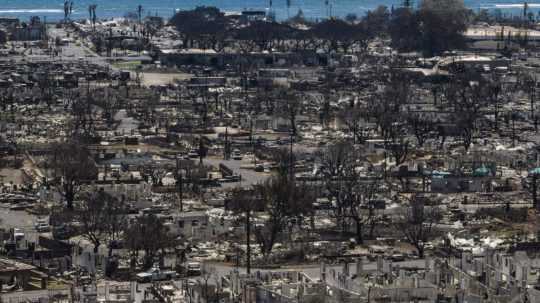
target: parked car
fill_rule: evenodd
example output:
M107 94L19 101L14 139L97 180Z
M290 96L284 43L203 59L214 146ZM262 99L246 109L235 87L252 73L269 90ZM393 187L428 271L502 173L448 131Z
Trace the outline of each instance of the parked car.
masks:
M52 230L53 237L54 239L63 240L68 239L73 236L77 234L77 229L71 225L66 224L62 224L58 226L54 226Z
M191 158L198 158L199 156L198 150L194 149L193 149L188 153L188 157Z
M156 281L169 280L173 279L177 277L177 273L174 271L166 271L168 270L162 271L161 269L157 268L152 268L151 270L144 272L138 273L136 276L137 281L142 283L146 283Z
M186 265L186 272L188 276L197 276L201 274L201 264L198 262L188 262Z
M39 233L50 232L51 230L50 226L47 224L40 224L36 226L36 229Z
M41 233L45 232L49 232L51 229L50 225L49 224L49 220L45 218L38 218L34 226L37 232Z
M232 158L235 160L242 160L243 156L242 155L238 149L235 149L232 154Z

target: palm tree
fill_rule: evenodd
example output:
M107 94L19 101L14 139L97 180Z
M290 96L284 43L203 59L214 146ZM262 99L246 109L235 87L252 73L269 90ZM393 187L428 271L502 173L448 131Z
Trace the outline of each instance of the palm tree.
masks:
M289 20L290 16L290 12L289 14L291 4L291 0L286 0L287 13L287 17Z
M326 13L329 18L329 0L325 0Z
M143 9L142 5L138 5L137 11L139 24L142 22L142 15Z
M89 13L90 22L92 23L94 29L95 31L95 26L97 19L96 12L97 4L91 4L88 9Z

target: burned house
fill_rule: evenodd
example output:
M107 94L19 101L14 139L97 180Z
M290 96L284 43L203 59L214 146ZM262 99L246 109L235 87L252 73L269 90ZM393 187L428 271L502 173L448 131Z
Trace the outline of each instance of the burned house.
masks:
M44 288L41 280L34 280L34 276L37 274L36 267L24 263L9 259L0 258L0 293L2 290L6 291L18 289L27 290L31 290L40 289ZM46 285L46 277L44 282Z
M181 235L186 238L197 239L201 241L206 241L216 235L213 227L209 223L209 217L206 212L202 211L192 211L190 212L184 212L172 215L172 221L170 225L170 229L173 234Z
M10 35L10 40L17 41L32 41L43 40L46 34L46 25L38 16L30 17L30 21L27 23L14 24L14 26L8 28Z
M434 170L431 174L431 191L434 192L444 193L461 192L483 192L492 191L492 182L497 175L496 164L494 163L470 163L468 167L457 168L449 171L442 171Z

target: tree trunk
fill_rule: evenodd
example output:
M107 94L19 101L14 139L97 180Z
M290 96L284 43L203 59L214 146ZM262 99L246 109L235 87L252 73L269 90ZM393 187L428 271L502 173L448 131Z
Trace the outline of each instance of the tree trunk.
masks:
M355 219L356 227L356 235L358 245L363 243L362 230L363 225L361 221L359 219Z
M290 119L292 135L295 136L296 136L297 131L296 124L296 117L295 115L291 115Z
M414 246L415 246L418 252L418 256L420 259L424 257L424 249L423 245L419 244L415 244Z
M93 247L94 257L94 266L97 267L97 257L99 249L100 244L99 240L98 242L94 243L94 249Z
M515 141L516 137L515 128L515 120L513 116L512 118L512 147L515 147Z
M423 133L418 133L416 137L418 142L418 146L421 147L423 147L425 139L424 137L425 133L421 132Z
M441 150L443 150L445 141L446 141L446 137L444 134L442 137L441 135L441 140L439 148Z
M535 93L531 92L529 97L530 101L530 105L531 119L534 115L534 94Z
M374 239L374 234L376 225L376 221L374 220L373 219L369 227L369 239Z
M495 123L494 128L495 126L495 130L499 130L498 121L499 114L498 105L496 105L495 108L494 117L495 121L494 121Z
M74 208L73 204L74 200L74 193L72 189L67 189L65 193L66 205L66 206L68 210L73 210Z
M374 237L374 232L377 222L376 218L375 220L375 215L373 206L370 206L369 211L369 239L373 239Z

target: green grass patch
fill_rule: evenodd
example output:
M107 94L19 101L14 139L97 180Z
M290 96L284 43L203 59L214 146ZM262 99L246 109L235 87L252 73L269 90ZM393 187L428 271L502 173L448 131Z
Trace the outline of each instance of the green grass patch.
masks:
M141 61L124 61L122 62L116 62L112 64L112 66L118 69L127 70L135 70L142 64Z

